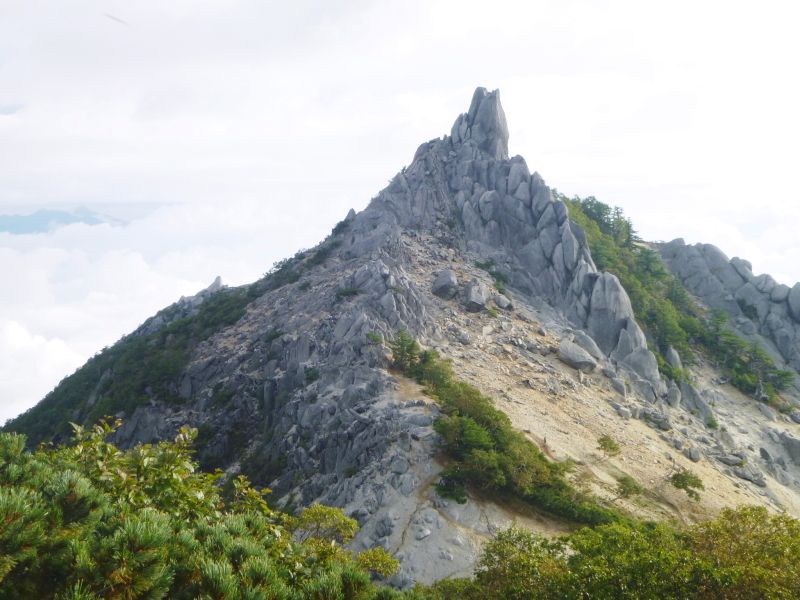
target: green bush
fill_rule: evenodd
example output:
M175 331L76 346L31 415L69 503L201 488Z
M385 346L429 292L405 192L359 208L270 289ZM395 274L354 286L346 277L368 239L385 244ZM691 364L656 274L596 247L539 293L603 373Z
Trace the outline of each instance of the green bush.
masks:
M691 471L684 469L679 472L674 474L670 478L670 482L675 488L684 490L689 497L696 501L700 501L700 495L697 490L705 490L701 478Z
M713 600L770 598L787 599L800 597L800 576L796 567L800 559L800 522L784 514L770 515L764 507L725 508L718 519L681 531L665 524L641 523L616 523L591 529L585 528L573 534L552 540L516 526L500 532L485 544L475 576L471 579L444 580L422 590L444 600L484 600L488 598L506 600L686 600Z
M607 459L613 456L619 455L621 453L621 449L618 443L614 439L607 435L602 435L598 440L598 445L597 449L602 451L606 458Z
M306 384L312 383L318 380L320 376L319 370L315 367L310 367L312 368L307 369L305 373L305 380Z
M317 266L322 264L332 255L334 251L342 245L341 240L334 240L324 245L317 250L311 258L306 261L310 266Z
M500 271L496 270L489 270L489 274L497 283L501 284L509 284L509 278L505 274Z
M350 222L346 220L342 220L336 224L332 230L331 236L336 236L346 231L350 226Z
M628 475L623 475L618 479L618 483L615 491L617 495L612 501L622 498L628 499L634 496L638 496L644 492L644 488L632 477Z
M335 294L338 297L343 298L352 297L358 295L362 293L362 288L350 287L352 288L348 288L337 290Z
M0 432L0 598L73 599L92 600L103 598L138 600L165 598L184 600L199 598L267 598L288 600L332 589L340 600L369 599L378 592L370 582L368 570L388 577L399 564L379 548L355 557L343 548L357 530L357 524L337 509L316 505L302 510L296 519L272 510L244 477L233 478L228 501L224 500L216 483L224 474L200 474L190 456L194 431L183 430L175 441L137 447L124 452L103 441L118 426L104 423L87 430L76 426L72 445L26 453L24 436Z
M383 338L380 334L373 332L369 332L365 334L367 342L373 345L383 344Z

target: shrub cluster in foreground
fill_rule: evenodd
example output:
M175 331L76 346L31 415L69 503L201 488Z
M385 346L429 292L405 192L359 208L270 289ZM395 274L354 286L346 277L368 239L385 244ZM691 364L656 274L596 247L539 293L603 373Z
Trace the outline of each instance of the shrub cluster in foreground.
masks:
M428 589L443 600L604 600L736 600L753 599L788 600L800 597L800 522L785 515L769 515L764 507L743 507L735 510L725 509L719 519L681 531L664 524L615 523L591 529L585 528L569 536L551 540L519 528L502 531L485 546L476 575L471 579L444 580Z
M216 482L222 475L200 474L190 457L193 432L183 431L174 442L140 446L124 453L103 440L114 428L105 423L88 430L77 427L73 444L26 453L24 436L0 432L0 598L7 600L189 599L194 600L320 600L385 599L407 597L386 587L373 585L370 574L387 576L397 569L398 563L380 548L354 555L342 547L358 530L357 524L336 509L315 505L293 517L270 510L261 495L240 476L225 495Z

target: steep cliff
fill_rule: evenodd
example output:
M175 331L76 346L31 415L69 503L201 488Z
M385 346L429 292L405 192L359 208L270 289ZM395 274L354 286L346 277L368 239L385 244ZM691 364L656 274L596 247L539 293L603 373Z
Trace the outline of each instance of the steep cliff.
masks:
M477 495L463 506L439 497L432 486L442 469L433 424L441 408L413 382L390 372L386 342L404 327L425 346L452 360L457 375L496 397L513 422L556 459L575 458L595 493L611 498L610 489L619 473L631 473L652 488L647 504L628 506L633 513L653 518L697 519L735 501L734 496L795 510L800 504L790 421L774 414L769 428L746 428L759 410L737 391L717 385L713 371L698 364L693 382L667 386L618 278L595 268L584 231L569 219L568 209L519 156L508 158L508 131L498 92L477 88L468 111L458 117L449 135L420 145L411 162L358 215L352 211L319 246L278 264L263 280L236 290L216 284L167 308L62 383L35 408L5 426L39 439L64 439L68 421L87 423L107 413L124 418L114 441L124 447L169 438L184 423L199 429L199 456L205 468L247 473L256 484L271 487L284 505L322 503L345 508L363 526L354 543L358 547L383 546L402 559L403 569L393 582L399 586L471 571L481 538L516 519L552 532L569 526ZM681 465L699 469L710 490L701 510L662 485L663 474ZM601 464L593 454L598 436L606 434L620 438L628 456ZM724 422L731 415L728 431L708 430L710 415ZM770 305L757 329L772 332ZM731 267L734 275L761 294L767 293ZM756 446L765 449L760 458L746 459ZM782 320L793 314L789 295ZM674 269L681 261L665 247ZM767 476L756 468L762 459Z

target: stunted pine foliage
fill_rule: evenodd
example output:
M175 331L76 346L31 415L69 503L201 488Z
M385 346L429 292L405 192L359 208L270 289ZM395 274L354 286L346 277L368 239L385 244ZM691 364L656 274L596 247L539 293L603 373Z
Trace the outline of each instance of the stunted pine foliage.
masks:
M26 453L24 436L0 432L0 598L50 600L150 599L287 600L306 598L368 599L387 595L371 584L369 571L390 575L399 564L380 548L355 557L341 546L357 531L357 524L337 509L316 505L291 518L267 507L262 491L254 490L243 476L235 479L233 498L226 505L215 482L224 475L200 473L191 458L191 443L197 431L183 429L174 442L140 446L124 452L104 441L119 423L104 422L88 430L76 426L73 444Z

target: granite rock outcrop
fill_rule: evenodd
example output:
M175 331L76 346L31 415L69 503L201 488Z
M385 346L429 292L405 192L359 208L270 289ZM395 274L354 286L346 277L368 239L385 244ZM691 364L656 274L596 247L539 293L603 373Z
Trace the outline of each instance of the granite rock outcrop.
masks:
M754 275L749 261L735 257L730 259L718 248L710 244L687 245L683 239L679 238L660 246L659 251L669 270L682 280L687 289L709 308L724 310L730 318L730 325L745 338L758 341L776 362L779 367L800 371L800 282L791 287L777 283L769 274ZM800 384L795 383L795 390L800 392Z

